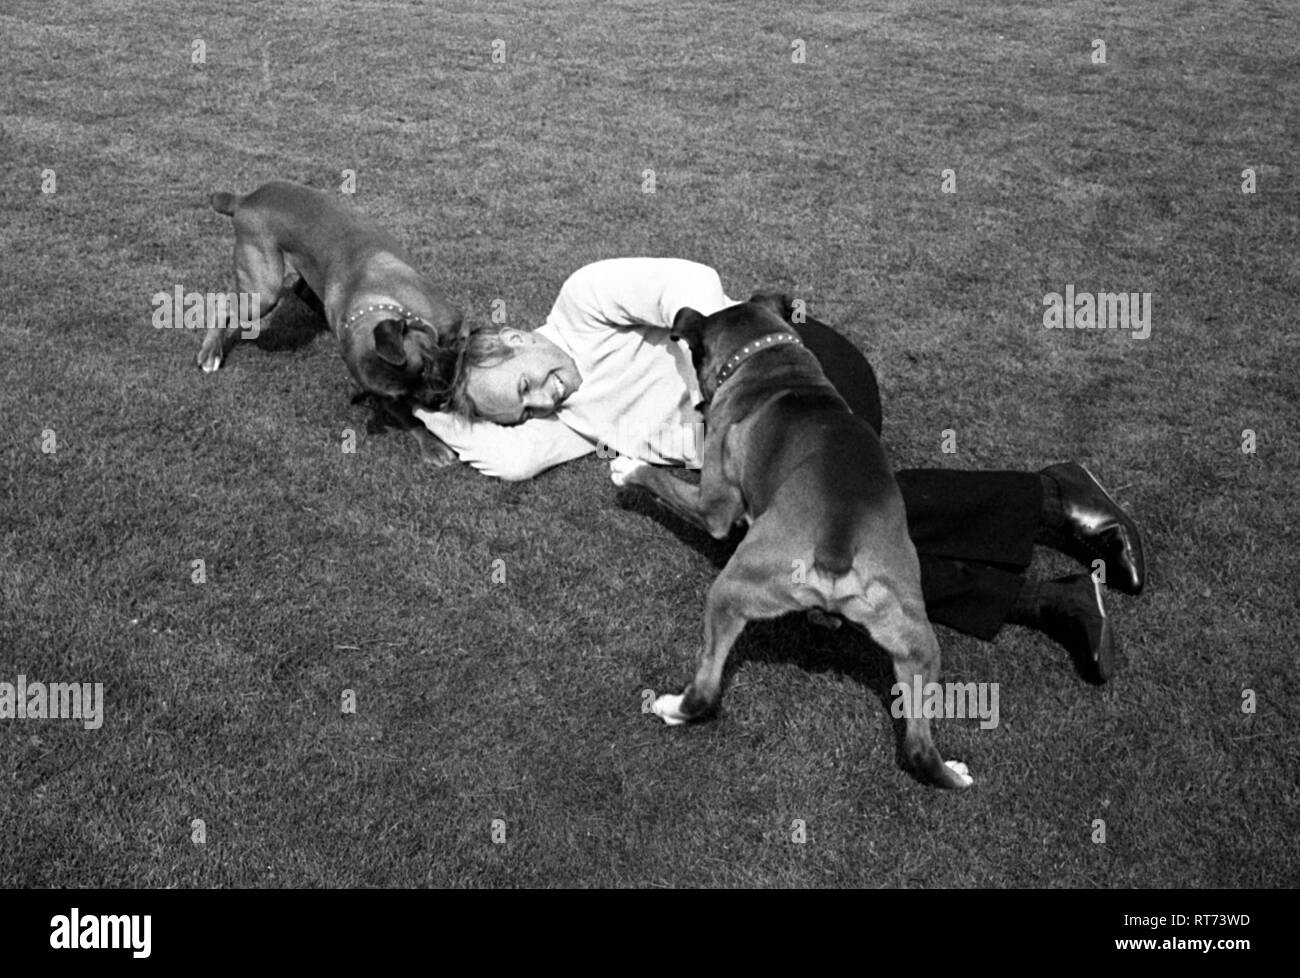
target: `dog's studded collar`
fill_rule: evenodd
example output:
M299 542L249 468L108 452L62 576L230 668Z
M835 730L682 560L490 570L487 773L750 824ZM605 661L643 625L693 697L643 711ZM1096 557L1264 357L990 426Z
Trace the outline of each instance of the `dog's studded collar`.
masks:
M792 343L802 345L802 340L793 331L767 334L746 344L730 356L718 372L715 386L720 387L739 367L746 360L757 353L773 347Z
M418 323L435 332L434 327L426 320L400 305L393 303L378 303L367 306L352 313L344 320L341 326L341 331L346 332L363 317L371 312L382 311L397 313L401 319Z

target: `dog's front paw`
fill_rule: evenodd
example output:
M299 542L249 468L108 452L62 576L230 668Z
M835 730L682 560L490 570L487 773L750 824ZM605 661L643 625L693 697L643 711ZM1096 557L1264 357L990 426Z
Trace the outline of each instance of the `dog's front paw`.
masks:
M434 467L444 467L459 461L459 456L451 447L426 429L420 427L411 429L419 444L422 462Z
M647 467L647 463L640 460L620 455L610 461L610 473L612 482L616 486L621 487L636 483L636 474L641 470Z
M424 463L436 468L446 467L459 461L457 454L448 448L421 451L421 458Z
M680 708L684 698L682 695L664 695L657 698L652 705L652 711L668 725L679 725L685 723L689 718L681 712Z
M206 335L196 358L196 363L204 373L211 373L217 371L221 364L223 357L223 351L218 331L208 331Z

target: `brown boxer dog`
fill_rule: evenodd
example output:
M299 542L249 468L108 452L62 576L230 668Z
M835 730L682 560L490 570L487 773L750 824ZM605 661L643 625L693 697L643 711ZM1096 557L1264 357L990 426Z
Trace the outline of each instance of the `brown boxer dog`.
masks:
M749 530L710 590L706 601L704 645L695 677L681 695L660 696L653 711L670 725L701 718L718 706L725 658L747 622L812 608L837 615L862 628L891 655L897 681L912 690L915 676L924 685L938 679L940 648L925 612L917 554L908 534L902 497L876 432L851 411L785 321L783 297L762 294L706 318L691 308L679 311L671 334L689 344L707 409L701 481L697 488L641 461L619 458L610 463L614 483L642 485L680 516L723 540L743 518ZM943 760L933 742L928 718L908 715L903 745L904 759L921 778L944 788L966 788L973 782L965 763Z
M399 242L375 223L347 208L332 195L289 182L269 182L245 196L216 192L209 200L215 211L232 217L235 231L234 262L237 292L255 297L252 311L261 319L269 315L288 291L294 291L323 315L339 342L342 356L354 380L398 425L416 434L426 460L442 466L456 460L456 454L411 415L412 405L441 409L464 334L462 315L415 267ZM217 371L240 332L231 321L208 330L196 360L204 372Z

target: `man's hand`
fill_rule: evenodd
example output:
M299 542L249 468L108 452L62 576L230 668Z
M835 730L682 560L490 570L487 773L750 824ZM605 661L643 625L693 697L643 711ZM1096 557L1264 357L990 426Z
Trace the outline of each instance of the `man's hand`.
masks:
M554 465L589 454L593 449L593 444L553 416L528 420L519 425L503 426L486 421L469 422L454 414L415 408L414 414L428 429L451 449L460 460L483 474L508 481L528 480Z

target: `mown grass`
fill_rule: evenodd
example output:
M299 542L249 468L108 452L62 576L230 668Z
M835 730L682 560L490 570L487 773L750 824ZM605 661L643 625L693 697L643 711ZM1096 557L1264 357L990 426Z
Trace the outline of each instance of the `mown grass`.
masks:
M1295 23L1284 4L885 3L860 11L772 4L479 3L457 12L422 3L16 3L0 14L7 50L0 95L0 413L0 677L104 682L104 727L0 720L0 882L10 886L1272 886L1297 884L1296 579L1297 228ZM946 680L999 682L1001 725L940 722L941 749L970 763L978 786L961 797L924 790L897 768L884 658L861 642L787 621L751 629L738 647L720 721L674 731L641 713L644 690L677 689L692 673L704 593L724 554L608 483L604 463L589 457L519 486L422 466L404 435L369 429L332 344L299 309L210 378L192 368L199 337L150 327L153 292L229 288L229 223L206 209L206 194L285 177L336 188L346 168L357 172L356 205L390 225L476 321L502 298L513 322L539 323L565 276L589 260L623 254L679 255L714 264L731 294L784 287L867 349L882 376L888 446L897 465L1034 468L1070 456L1090 463L1143 523L1153 568L1146 597L1110 599L1127 653L1124 672L1101 690L1081 682L1063 652L1016 628L989 646L943 631ZM1043 330L1041 298L1064 288L1153 292L1152 338ZM940 171L955 169L958 194L940 194ZM1107 41L1107 65L1090 63L1093 38ZM1257 170L1258 194L1240 193L1244 168ZM357 715L340 713L342 690L357 691ZM946 428L957 431L957 455L939 451ZM39 192L44 169L56 170L57 193ZM206 561L207 584L190 583L193 560ZM1245 428L1257 432L1258 452L1239 451Z

